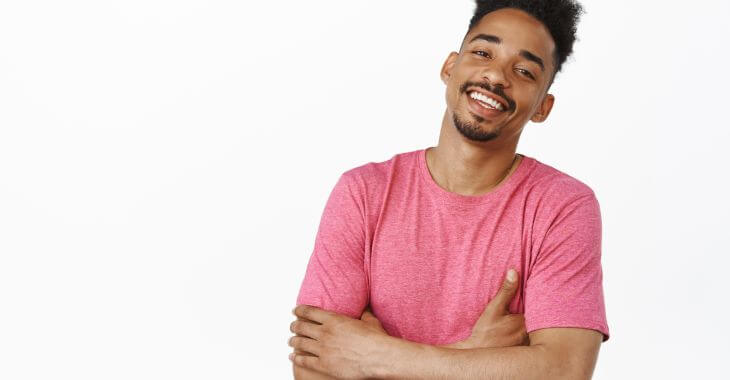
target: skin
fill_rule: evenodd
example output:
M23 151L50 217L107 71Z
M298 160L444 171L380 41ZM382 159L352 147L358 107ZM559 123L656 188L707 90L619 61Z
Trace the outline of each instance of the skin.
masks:
M525 12L513 9L501 9L486 15L465 37L459 52L450 52L439 74L446 85L446 108L437 146L426 151L427 164L434 181L445 190L464 195L479 195L490 191L513 172L523 158L515 153L519 137L528 121L542 122L547 118L554 103L554 96L548 93L554 74L554 42L544 25ZM501 295L492 300L475 326L469 340L446 346L435 346L410 342L389 336L371 313L364 313L362 319L354 319L310 306L300 305L294 310L298 318L289 328L296 334L289 343L296 350L292 357L295 377L299 379L337 378L350 379L379 378L459 379L508 378L531 379L590 379L596 362L602 337L599 331L579 328L547 328L533 331L515 344L520 335L513 327L520 320L500 311L500 303L512 297ZM506 105L504 112L489 111L489 115L480 114L474 104L469 105L468 91L476 88L489 91ZM471 40L478 35L498 36L499 43L494 38ZM489 345L499 339L511 345ZM527 56L540 58L543 68L536 62ZM489 330L493 333L491 339L486 337Z
M479 195L490 191L507 171L513 171L519 164L521 155L511 167L519 138L528 120L541 123L549 116L555 97L547 92L553 77L554 65L553 59L554 43L547 29L537 20L523 12L511 9L501 9L485 16L465 37L459 53L450 52L440 72L442 81L446 84L446 99L447 107L442 122L438 145L427 150L426 157L429 169L435 182L448 191L465 195ZM481 85L488 88L501 87L506 97L514 102L514 108L492 118L482 118L469 110L467 93L463 87L468 84ZM468 138L456 125L455 118L469 124L483 134L491 133L497 136L487 141L478 141ZM518 54L524 49L542 58L545 68L541 71L540 66ZM469 43L472 38L481 34L493 35L502 39L499 44L479 39ZM528 78L526 71L535 78Z
M499 291L486 307L482 314L473 327L470 336L462 341L440 346L459 349L508 347L524 345L529 345L529 337L527 333L523 314L509 314L509 304L519 288L519 275L514 271L514 277L506 276ZM296 334L287 343L294 348L294 353L309 356L314 355L298 348L302 344L307 344L306 338L313 338L305 334L316 335L309 332L312 326L307 323L314 323L305 317L307 313L306 308L299 307L292 310L297 318L290 326L290 330ZM335 379L332 375L317 371L303 366L294 364L294 374L296 379ZM376 335L387 335L387 333L373 313L367 307L360 319L364 324L365 330L374 330Z

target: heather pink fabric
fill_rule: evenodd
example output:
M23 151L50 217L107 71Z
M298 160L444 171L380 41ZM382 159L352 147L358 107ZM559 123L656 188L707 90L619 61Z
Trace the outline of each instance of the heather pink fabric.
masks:
M390 335L426 344L447 344L465 339L486 305L496 294L508 268L516 268L520 279L520 288L510 306L511 313L524 313L527 332L550 327L578 327L597 330L604 334L604 341L609 338L602 285L601 250L601 219L599 205L592 189L578 180L526 155L513 173L489 193L476 196L459 195L441 188L432 178L425 161L425 149L395 155L385 162L371 162L343 173L331 193L323 212L314 246L296 303L313 305L358 319L368 304Z

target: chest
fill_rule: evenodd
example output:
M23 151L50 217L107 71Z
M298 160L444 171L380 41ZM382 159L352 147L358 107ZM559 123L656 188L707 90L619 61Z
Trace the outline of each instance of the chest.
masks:
M528 267L531 247L529 224L517 213L511 213L498 209L467 210L421 207L409 212L383 214L373 237L370 255L370 301L372 308L390 334L412 340L431 343L442 343L454 341L466 336L490 299L496 294L507 270L514 267L522 277ZM523 312L521 288L510 305L511 312Z

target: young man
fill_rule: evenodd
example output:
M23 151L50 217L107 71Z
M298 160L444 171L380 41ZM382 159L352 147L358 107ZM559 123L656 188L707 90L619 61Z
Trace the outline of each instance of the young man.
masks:
M332 378L463 379L588 379L592 375L601 342L609 339L602 289L600 209L593 191L586 184L533 158L515 153L519 138L527 121L542 122L548 117L555 97L547 91L572 48L581 6L569 0L479 1L459 53L449 53L440 75L446 86L446 108L437 146L396 155L388 161L363 165L343 173L328 199L295 309L298 318L289 329L298 335L290 339L296 379Z

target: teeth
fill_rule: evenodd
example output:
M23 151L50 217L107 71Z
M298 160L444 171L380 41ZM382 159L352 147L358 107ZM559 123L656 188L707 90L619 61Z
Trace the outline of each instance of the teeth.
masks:
M501 103L492 98L486 96L476 91L474 91L470 93L470 97L481 102L486 104L502 112L503 108L503 107Z

